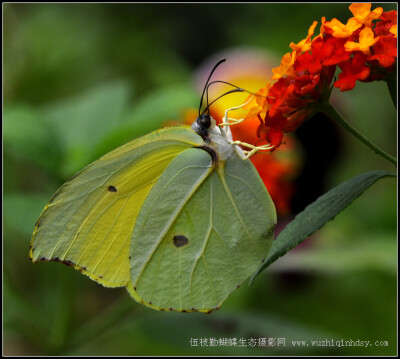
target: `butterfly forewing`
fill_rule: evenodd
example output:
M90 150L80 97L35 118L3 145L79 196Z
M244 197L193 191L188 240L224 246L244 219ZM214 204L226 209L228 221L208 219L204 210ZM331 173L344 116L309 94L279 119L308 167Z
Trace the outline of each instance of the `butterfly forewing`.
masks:
M158 131L132 141L118 148L91 164L64 184L53 197L42 212L35 228L31 243L30 257L34 262L39 260L50 261L59 261L72 266L104 285L114 287L126 285L130 281L129 268L129 249L131 237L138 212L151 188L172 160L181 152L191 147L203 144L202 138L186 127L178 127Z

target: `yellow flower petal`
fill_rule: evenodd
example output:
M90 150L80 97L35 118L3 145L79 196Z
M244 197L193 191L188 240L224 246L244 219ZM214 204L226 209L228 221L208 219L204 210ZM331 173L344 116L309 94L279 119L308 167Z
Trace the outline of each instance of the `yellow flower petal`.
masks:
M397 24L394 25L393 24L389 30L390 34L391 32L397 39Z
M346 25L342 24L340 21L335 18L328 22L325 22L324 25L325 27L329 28L333 31L332 36L338 38L345 38L351 36L355 31L359 29L362 25L355 17L349 19Z
M354 16L361 24L365 24L366 26L371 27L372 25L372 21L380 17L383 11L383 8L379 7L375 9L371 12L371 3L353 3L349 8L351 12L352 12Z
M347 52L348 51L362 51L365 55L369 55L370 53L370 47L371 47L378 41L379 37L374 38L374 34L372 30L368 27L366 27L360 32L359 37L359 43L350 41L346 42L344 46Z
M287 76L295 76L296 74L293 68L293 65L295 61L296 57L296 51L292 51L292 53L286 53L283 57L281 61L281 65L279 67L272 69L273 74L272 79L276 80L286 75Z

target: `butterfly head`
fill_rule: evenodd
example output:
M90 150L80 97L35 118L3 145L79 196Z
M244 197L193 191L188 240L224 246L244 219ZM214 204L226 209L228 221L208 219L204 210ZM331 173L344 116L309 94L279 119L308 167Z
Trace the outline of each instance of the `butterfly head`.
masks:
M196 120L192 123L191 128L193 130L203 138L206 142L210 142L210 128L211 128L213 124L215 127L215 120L207 113L198 116Z
M221 98L229 94L237 92L250 92L246 90L228 82L219 80L210 82L211 77L219 65L226 61L226 59L221 59L213 68L210 73L203 89L199 107L199 114L196 120L191 124L191 129L201 136L206 143L221 142L223 146L232 142L232 135L229 126L226 130L216 125L216 121L210 116L210 106L212 105ZM225 84L234 87L234 88L220 95L211 102L209 102L208 91L209 87L216 83ZM205 96L206 104L205 108L202 111L204 95ZM233 147L229 145L228 147Z

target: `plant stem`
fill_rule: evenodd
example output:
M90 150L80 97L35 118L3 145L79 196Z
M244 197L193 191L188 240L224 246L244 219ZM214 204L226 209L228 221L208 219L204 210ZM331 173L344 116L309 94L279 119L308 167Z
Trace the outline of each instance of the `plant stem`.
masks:
M319 110L327 115L358 139L362 142L377 154L379 155L396 166L397 166L397 159L390 155L380 148L373 143L367 138L359 132L343 118L343 116L337 111L335 107L328 102L323 102L318 108Z

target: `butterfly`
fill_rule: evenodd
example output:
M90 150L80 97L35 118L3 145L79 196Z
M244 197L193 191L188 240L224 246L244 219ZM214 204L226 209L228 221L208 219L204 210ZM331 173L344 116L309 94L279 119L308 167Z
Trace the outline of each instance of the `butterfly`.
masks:
M137 302L158 310L187 312L198 311L207 313L219 308L224 300L244 282L264 261L272 243L276 217L275 207L261 179L253 165L244 155L242 149L232 141L231 130L219 127L209 114L208 89L210 78L222 59L210 73L200 101L201 108L206 90L207 96L207 107L190 126L182 125L161 129L131 141L99 158L68 180L53 196L43 210L36 224L31 241L29 256L32 261L60 262L72 267L106 287L126 287L129 293Z

